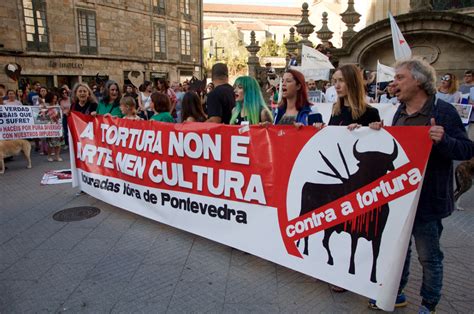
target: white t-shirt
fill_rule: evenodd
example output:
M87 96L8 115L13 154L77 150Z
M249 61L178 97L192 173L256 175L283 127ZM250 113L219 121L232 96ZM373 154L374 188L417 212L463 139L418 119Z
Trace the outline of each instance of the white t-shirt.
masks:
M3 105L22 105L22 103L18 100L14 100L13 102L7 101L9 100L4 100Z
M394 104L394 105L399 103L398 99L396 98L398 97L393 97L389 99L386 94L382 94L384 95L381 95L379 103L390 103Z
M438 91L436 94L436 98L443 100L449 103L459 103L462 97L462 93L458 91L452 94L445 93Z
M143 105L146 110L149 110L151 102L151 93L150 96L145 96L143 92L140 92L140 94L141 100Z

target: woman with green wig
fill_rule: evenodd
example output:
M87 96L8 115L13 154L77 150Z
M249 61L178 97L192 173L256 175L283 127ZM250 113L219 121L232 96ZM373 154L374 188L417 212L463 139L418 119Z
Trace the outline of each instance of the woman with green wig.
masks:
M241 125L249 124L251 125L263 122L273 122L272 114L264 100L259 86L257 82L253 77L247 76L241 76L235 81L234 88L235 97L236 101L236 105L233 110L230 124Z

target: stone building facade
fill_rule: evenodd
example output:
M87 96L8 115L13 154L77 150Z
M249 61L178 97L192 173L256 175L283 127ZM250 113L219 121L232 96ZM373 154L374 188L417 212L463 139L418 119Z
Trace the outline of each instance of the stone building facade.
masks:
M254 31L258 41L262 43L267 39L274 39L278 44L282 43L289 28L300 20L301 16L301 8L297 7L284 7L268 5L257 5L221 4L207 3L203 5L204 36L209 38L213 36L212 30L216 28L234 26L239 32L245 45L250 43L250 32Z
M115 80L121 85L129 82L129 72L133 71L133 75L152 81L164 76L172 81L182 80L193 75L200 76L202 72L202 0L8 0L0 2L0 57L0 83L16 89L26 80L33 81L37 80L50 87L65 84L70 86L79 81L93 82L97 76ZM22 70L18 82L10 78L4 70L8 64L18 64Z

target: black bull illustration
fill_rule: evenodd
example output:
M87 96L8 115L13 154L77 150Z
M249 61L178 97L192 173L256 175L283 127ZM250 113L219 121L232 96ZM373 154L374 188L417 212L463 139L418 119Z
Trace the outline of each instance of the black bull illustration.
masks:
M392 154L387 154L380 152L358 152L356 147L358 140L353 147L353 152L354 156L358 162L358 169L354 174L350 174L345 158L338 143L339 153L343 162L348 178L343 178L330 161L319 151L322 158L334 174L321 171L319 173L341 180L341 184L321 184L308 182L304 184L302 191L301 211L300 216L331 202L364 186L374 181L388 172L394 169L393 162L398 157L398 148L394 139L394 148ZM372 242L373 260L370 280L376 283L376 266L379 253L382 234L388 218L389 212L389 207L387 203L382 206L375 208L364 214L360 215L353 219L324 230L324 234L323 245L327 251L328 255L328 264L333 265L334 263L329 246L329 241L331 236L334 231L338 233L344 231L350 234L351 238L351 253L349 271L350 274L355 274L355 269L354 258L357 245L358 239L362 237ZM305 237L303 254L308 255L308 237Z

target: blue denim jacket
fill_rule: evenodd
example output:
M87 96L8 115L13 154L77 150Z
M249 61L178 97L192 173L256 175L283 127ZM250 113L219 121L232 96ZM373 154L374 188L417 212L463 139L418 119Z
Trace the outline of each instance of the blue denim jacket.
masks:
M311 112L311 108L307 102L298 113L295 122L300 123L304 125L308 125L308 116ZM286 107L280 107L275 111L275 115L274 124L277 125L281 118L282 118L286 111Z
M435 119L437 125L443 126L445 133L443 139L437 144L433 145L429 158L426 170L415 221L429 221L446 217L450 215L454 209L453 184L453 160L468 160L472 158L474 153L474 143L468 137L459 115L454 107L450 104L440 99L431 98L431 117ZM394 116L392 125L395 125L400 116L400 112L405 104L401 104Z

